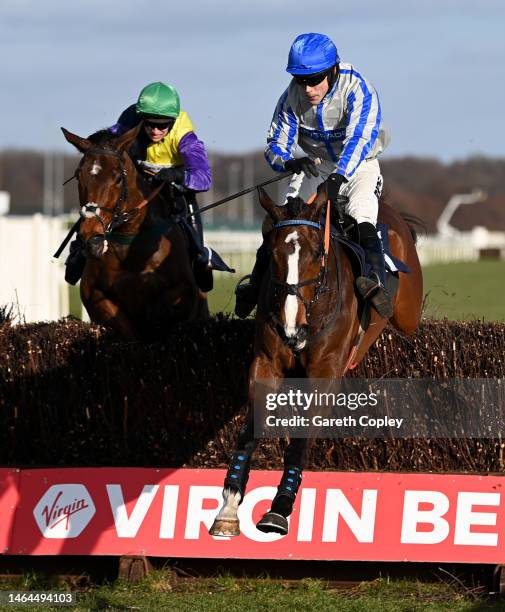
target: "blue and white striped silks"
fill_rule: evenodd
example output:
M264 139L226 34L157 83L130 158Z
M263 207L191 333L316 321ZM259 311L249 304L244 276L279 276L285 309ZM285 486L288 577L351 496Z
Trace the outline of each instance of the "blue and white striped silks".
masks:
M318 106L312 106L305 97L301 87L293 80L280 99L275 110L268 135L265 156L272 168L277 171L283 171L285 162L294 157L294 151L297 145L310 157L334 162L336 171L350 180L363 160L376 158L387 145L388 137L381 125L381 110L378 96L373 86L350 64L341 62L339 78L332 88Z

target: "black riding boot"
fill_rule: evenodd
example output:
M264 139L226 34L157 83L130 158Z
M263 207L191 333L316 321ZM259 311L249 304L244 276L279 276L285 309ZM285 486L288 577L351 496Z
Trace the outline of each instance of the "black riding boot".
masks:
M371 270L368 276L361 276L356 279L356 286L360 295L374 307L381 317L388 319L392 317L393 313L393 308L391 298L388 293L385 286L385 266L384 255L381 241L377 234L376 228L370 223L365 222L358 225L360 240L360 244L364 250L366 263L370 266Z
M251 274L241 279L235 290L236 299L235 314L240 318L245 318L250 314L257 304L260 289L263 276L267 269L269 264L269 254L264 241L257 251L256 256L256 260ZM241 284L246 278L249 282Z
M193 264L195 279L197 284L201 291L206 293L212 290L213 286L213 278L212 271L209 266L208 258L204 255L198 254L195 259ZM199 241L199 245L203 248L204 243L203 238L203 227L200 213L195 196L187 196L186 199L188 210L188 221L195 231Z
M65 263L65 279L68 284L75 285L80 280L86 263L85 248L82 240L78 234L76 239L71 242L69 246L69 254Z

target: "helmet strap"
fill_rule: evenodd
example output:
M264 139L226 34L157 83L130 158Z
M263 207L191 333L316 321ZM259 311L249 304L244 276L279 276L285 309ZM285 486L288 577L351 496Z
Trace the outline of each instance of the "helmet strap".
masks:
M328 76L328 87L329 85L328 92L330 92L331 91L335 83L338 79L339 74L340 70L339 67L339 63L338 64L337 62L331 70Z

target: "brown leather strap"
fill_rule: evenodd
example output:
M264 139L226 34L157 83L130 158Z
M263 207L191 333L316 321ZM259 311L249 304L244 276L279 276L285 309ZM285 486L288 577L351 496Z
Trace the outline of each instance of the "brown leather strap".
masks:
M148 197L140 202L133 210L140 210L144 207L158 195L165 183L161 183L156 189L154 189Z

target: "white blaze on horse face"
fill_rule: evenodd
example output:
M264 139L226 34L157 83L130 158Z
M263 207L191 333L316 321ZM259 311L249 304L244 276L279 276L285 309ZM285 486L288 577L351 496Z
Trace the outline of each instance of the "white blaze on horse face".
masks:
M90 171L90 174L93 175L97 175L102 169L102 167L95 161Z
M298 271L300 246L298 240L298 232L295 230L288 235L285 240L285 244L294 243L294 252L288 256L288 269L286 282L292 285L296 285L299 281L299 269ZM284 328L286 337L292 337L296 335L297 330L296 325L296 321L298 310L298 298L294 295L288 295L284 306L285 318L285 326Z

